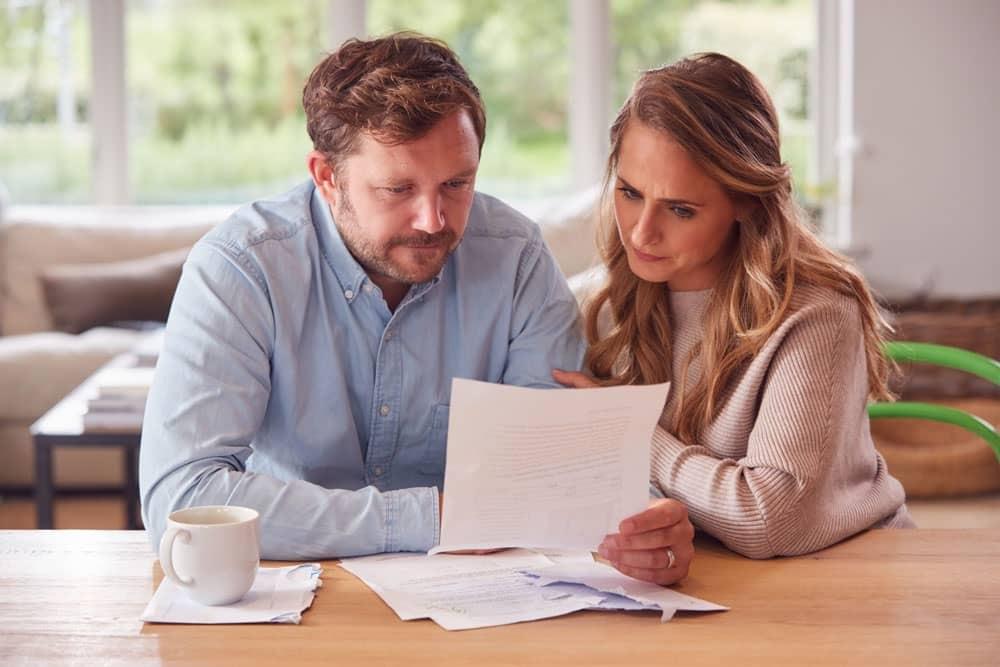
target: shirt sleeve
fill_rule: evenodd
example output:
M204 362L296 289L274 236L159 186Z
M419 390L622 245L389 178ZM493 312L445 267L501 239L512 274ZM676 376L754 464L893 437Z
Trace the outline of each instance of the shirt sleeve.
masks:
M583 337L578 304L551 253L538 233L521 256L514 287L515 291L507 362L502 380L504 384L537 387L561 387L551 376L552 369L579 370L582 366L586 346Z
M154 549L165 529L167 517L173 510L196 505L240 505L260 512L261 554L263 558L289 560L332 558L380 552L427 550L438 543L438 496L435 488L415 488L381 492L372 486L357 490L328 489L302 480L287 481L247 471L246 461L253 455L252 440L267 410L270 392L270 364L274 327L267 286L253 259L217 242L203 240L191 251L176 292L145 413L140 454L140 487L144 522Z
M695 524L741 554L755 558L802 554L823 548L870 526L885 509L874 506L889 501L874 494L878 475L885 475L884 464L878 470L878 456L861 431L867 430L866 412L867 380L860 321L856 308L829 308L816 316L802 319L787 331L768 368L744 456L738 460L721 458L702 445L685 443L660 426L655 430L652 447L652 472L654 480L667 495L685 503ZM756 400L742 395L738 400Z

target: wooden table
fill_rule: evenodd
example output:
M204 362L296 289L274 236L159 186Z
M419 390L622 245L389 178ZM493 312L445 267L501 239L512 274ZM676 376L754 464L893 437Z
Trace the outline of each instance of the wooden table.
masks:
M401 622L375 594L332 562L324 563L323 585L301 625L190 626L142 624L138 618L162 576L143 533L136 531L0 531L0 664L165 664L402 665L685 665L935 665L998 664L1000 660L1000 530L910 531L871 531L823 552L800 558L753 561L735 555L714 542L699 538L699 552L690 576L680 590L733 607L730 612L679 615L664 625L654 613L582 612L555 619L470 631L446 632L430 621Z
M53 528L53 505L55 494L52 454L55 447L121 447L123 451L123 492L126 509L126 528L137 529L142 527L139 508L138 473L138 455L141 437L141 427L112 430L95 430L85 428L84 421L88 400L96 394L101 375L114 368L140 365L142 360L137 353L128 352L117 356L96 371L30 426L33 443L35 460L35 491L37 527L41 529Z

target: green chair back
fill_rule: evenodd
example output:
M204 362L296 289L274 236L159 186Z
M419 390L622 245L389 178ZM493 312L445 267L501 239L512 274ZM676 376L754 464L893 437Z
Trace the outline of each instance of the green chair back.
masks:
M902 341L886 342L885 351L889 358L901 363L922 363L951 368L973 374L1000 387L1000 362L980 354L952 346ZM925 419L952 424L965 429L984 439L990 446L1000 462L1000 435L994 425L981 418L966 411L946 406L918 402L899 401L891 403L883 402L872 403L868 408L870 418L910 418Z

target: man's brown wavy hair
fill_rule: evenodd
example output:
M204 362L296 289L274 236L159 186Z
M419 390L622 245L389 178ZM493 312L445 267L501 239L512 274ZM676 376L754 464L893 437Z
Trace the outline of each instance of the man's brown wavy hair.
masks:
M461 109L468 111L482 149L485 137L486 118L484 106L478 89L471 80L455 54L444 42L412 32L401 32L369 40L349 39L314 68L303 89L303 105L307 120L307 130L315 149L320 152L336 167L357 149L359 137L364 133L384 144L395 145L419 139L444 118Z
M870 396L875 399L892 398L886 382L890 367L881 347L889 329L864 278L849 259L826 247L806 224L793 197L791 171L781 160L777 113L765 88L751 72L735 61L718 53L705 53L641 74L610 130L611 151L605 179L602 255L609 274L608 282L585 307L586 332L590 345L585 364L600 384L649 384L672 380L679 399L671 419L674 433L686 442L696 442L714 416L728 386L791 312L793 291L798 283L826 287L857 300L860 310ZM667 286L641 280L631 272L614 218L609 195L617 169L623 136L630 123L641 123L666 134L684 147L696 163L735 199L753 202L752 213L735 224L735 249L707 304L701 339L683 365L680 378L671 378L672 356ZM699 355L704 373L691 387L684 386L690 360ZM606 333L601 325L603 309L609 311L611 327Z

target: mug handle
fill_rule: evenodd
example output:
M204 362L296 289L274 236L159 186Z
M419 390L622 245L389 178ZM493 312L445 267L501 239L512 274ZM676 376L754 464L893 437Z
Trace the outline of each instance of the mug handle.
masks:
M159 548L159 560L162 568L166 576L183 587L188 587L194 584L193 578L180 576L174 569L172 561L172 556L173 546L175 539L180 538L183 543L190 543L191 535L189 531L175 526L170 526L162 537Z

